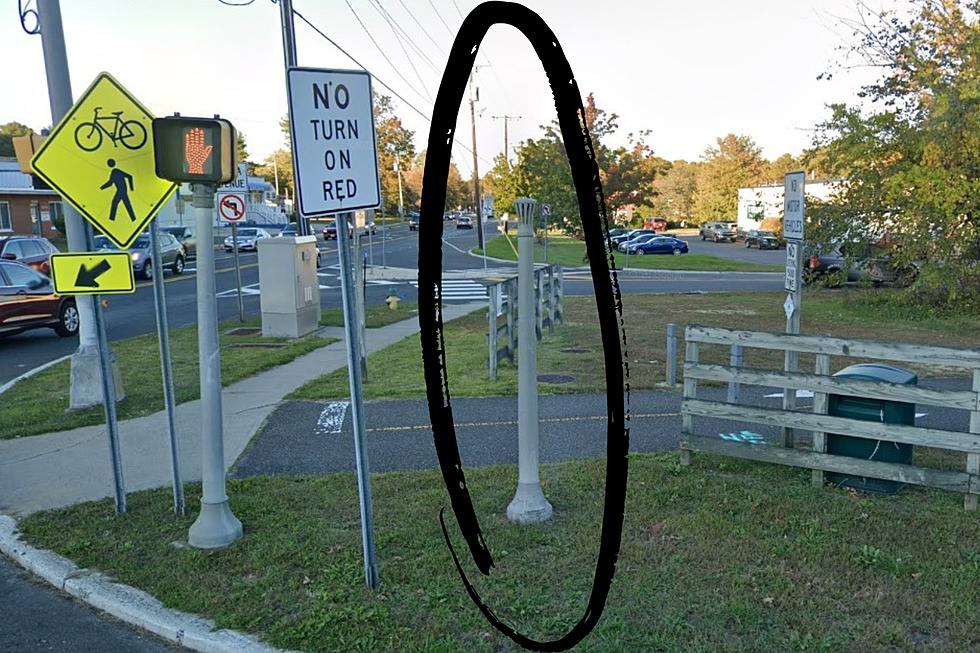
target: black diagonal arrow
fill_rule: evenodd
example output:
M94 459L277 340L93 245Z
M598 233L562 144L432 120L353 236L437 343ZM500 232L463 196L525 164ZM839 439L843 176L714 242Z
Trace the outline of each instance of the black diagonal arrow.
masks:
M99 288L97 278L110 269L111 265L107 259L104 259L89 270L84 264L81 265L75 282L75 286L80 287L90 287Z

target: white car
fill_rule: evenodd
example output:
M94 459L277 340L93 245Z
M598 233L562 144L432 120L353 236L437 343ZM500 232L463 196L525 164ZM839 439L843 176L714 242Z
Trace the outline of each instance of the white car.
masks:
M247 251L245 250L257 251L257 242L259 239L272 237L265 229L250 227L238 228L238 235L237 242L239 251ZM233 238L230 234L224 241L224 249L228 252L233 251L235 244Z

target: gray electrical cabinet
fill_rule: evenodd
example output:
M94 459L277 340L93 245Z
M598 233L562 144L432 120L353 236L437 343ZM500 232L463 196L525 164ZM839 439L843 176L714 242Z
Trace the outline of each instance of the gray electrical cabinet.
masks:
M317 271L318 250L315 235L305 236L264 238L257 241L259 270L262 335L268 337L283 337L296 338L310 333L318 328L320 316L320 298Z

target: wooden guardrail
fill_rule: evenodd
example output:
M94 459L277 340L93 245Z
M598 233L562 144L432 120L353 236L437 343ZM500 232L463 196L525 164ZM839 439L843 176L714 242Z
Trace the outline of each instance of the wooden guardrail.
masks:
M686 330L682 415L682 462L689 465L691 452L700 451L812 469L814 486L823 487L825 471L941 488L965 494L965 509L977 510L980 493L980 350L962 350L935 346L885 343L820 336L767 333L690 325ZM827 415L830 394L948 407L970 411L969 432L874 422ZM968 370L972 377L971 390L940 390L830 376L832 356L902 362L918 366L941 366ZM827 454L827 433L950 450L966 454L966 468L963 472L868 460ZM709 381L783 388L785 393L807 390L814 392L813 412L740 405L732 402L709 401L697 398L698 381ZM702 344L798 352L816 355L814 373L763 369L705 363L700 358ZM811 451L797 448L791 435L780 446L735 441L695 434L694 417L711 417L781 427L791 433L794 428L813 432Z
M488 287L488 363L490 379L496 380L499 360L506 357L513 365L517 346L517 320L519 319L517 307L518 280L515 276L490 283ZM536 268L534 272L535 310L536 336L540 342L546 327L549 334L554 332L555 325L563 322L563 274L561 266L557 264L553 264Z

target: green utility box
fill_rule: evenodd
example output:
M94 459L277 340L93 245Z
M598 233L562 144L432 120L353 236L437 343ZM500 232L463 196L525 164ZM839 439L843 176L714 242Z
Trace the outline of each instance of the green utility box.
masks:
M896 424L915 425L915 404L911 403L831 394L829 398L828 414L860 420ZM835 455L900 464L911 464L913 455L913 445L827 433L827 453ZM906 385L917 385L917 376L911 371L887 365L873 364L855 364L840 371L833 376L865 381L875 381ZM901 482L836 473L827 473L826 478L831 483L869 492L894 495L901 487Z

